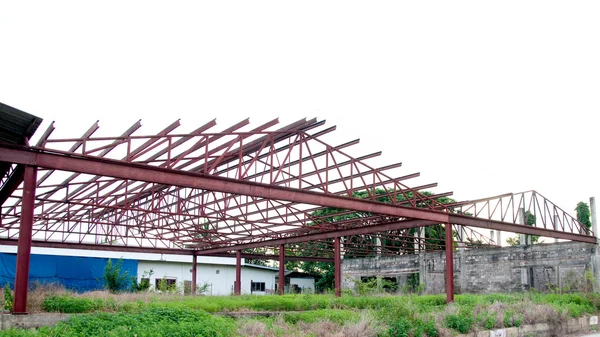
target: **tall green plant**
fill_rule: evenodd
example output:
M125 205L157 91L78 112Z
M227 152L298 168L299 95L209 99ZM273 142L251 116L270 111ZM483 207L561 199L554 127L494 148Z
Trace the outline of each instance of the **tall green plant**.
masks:
M591 228L590 211L590 209L587 203L583 202L579 202L576 207L575 209L578 221L589 229Z
M123 291L127 287L129 279L128 271L121 271L123 260L119 259L116 263L113 264L112 260L108 259L107 263L104 269L103 279L105 288L109 290L112 293L117 293Z
M4 303L3 308L8 311L12 313L14 299L9 283L7 283L4 288Z

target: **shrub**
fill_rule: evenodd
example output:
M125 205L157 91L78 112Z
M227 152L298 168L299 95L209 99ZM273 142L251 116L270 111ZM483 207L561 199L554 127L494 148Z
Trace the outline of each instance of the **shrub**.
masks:
M104 302L100 299L93 300L88 298L83 298L67 296L51 296L43 301L42 306L43 310L50 312L73 313L85 313L90 312L104 308Z
M3 307L5 311L6 310L12 313L13 307L14 298L9 284L7 283L4 288L4 303Z
M445 322L447 327L458 331L462 333L468 333L473 325L474 319L468 315L462 314L461 315L457 314L448 314L445 318Z
M123 261L121 258L114 265L111 259L108 259L107 263L104 269L103 279L106 289L113 293L118 293L126 288L129 280L128 271L122 272L121 273L121 269Z

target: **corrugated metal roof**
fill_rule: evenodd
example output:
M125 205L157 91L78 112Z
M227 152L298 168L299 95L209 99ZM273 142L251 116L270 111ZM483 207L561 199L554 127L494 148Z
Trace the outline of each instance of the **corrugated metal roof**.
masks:
M42 118L30 114L2 103L0 103L0 142L24 145L25 143L25 138L30 139L42 122Z
M42 118L30 114L2 103L0 101L0 142L21 145L25 145L25 138L30 139L42 122ZM8 163L0 162L0 177L5 177L12 164Z

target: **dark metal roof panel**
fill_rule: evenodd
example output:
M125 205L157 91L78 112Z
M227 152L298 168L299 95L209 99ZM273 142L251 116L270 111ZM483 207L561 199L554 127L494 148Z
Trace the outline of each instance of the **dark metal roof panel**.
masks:
M25 144L25 138L30 139L33 135L41 123L43 119L12 107L2 103L0 103L0 142L23 145Z

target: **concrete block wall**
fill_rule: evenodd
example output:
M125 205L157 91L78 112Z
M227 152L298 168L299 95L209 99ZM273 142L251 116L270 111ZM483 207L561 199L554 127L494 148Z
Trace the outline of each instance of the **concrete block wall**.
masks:
M454 250L454 276L456 293L478 293L517 292L534 288L540 291L547 291L549 285L563 287L569 282L582 279L587 269L592 270L598 275L600 270L600 259L596 255L596 245L576 242L564 242L515 247ZM362 259L345 259L342 263L342 287L354 289L354 282L364 276L396 277L401 288L405 284L407 275L418 272L426 293L445 293L445 255L443 251L393 257Z

